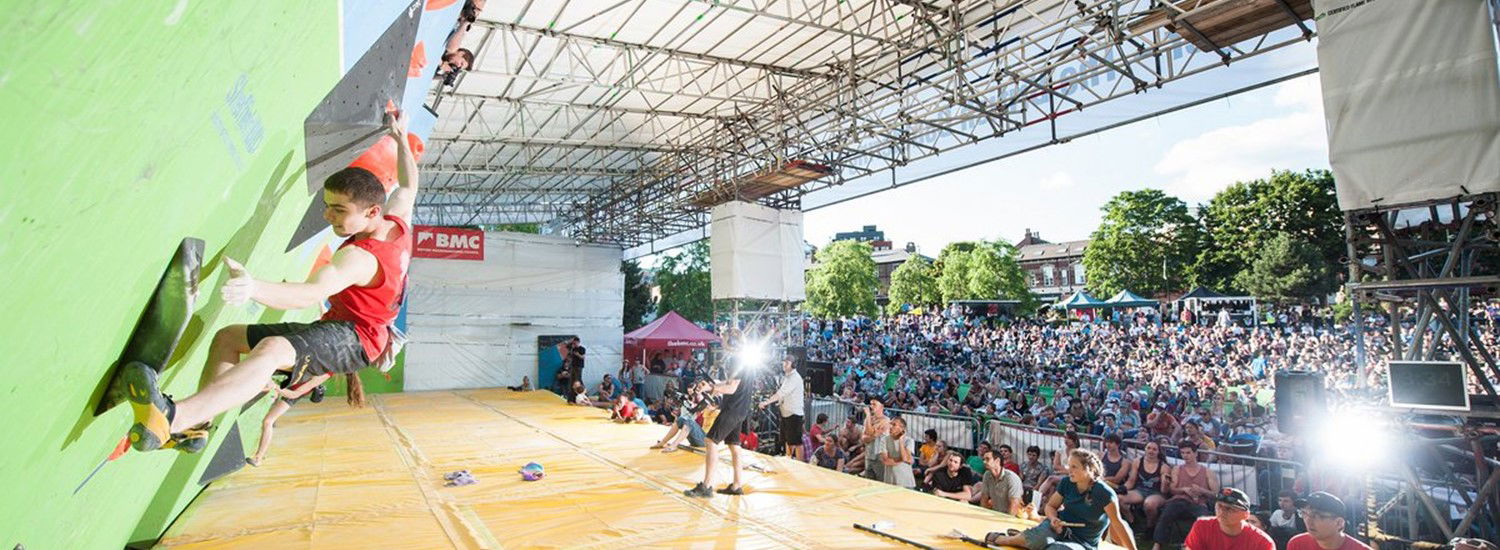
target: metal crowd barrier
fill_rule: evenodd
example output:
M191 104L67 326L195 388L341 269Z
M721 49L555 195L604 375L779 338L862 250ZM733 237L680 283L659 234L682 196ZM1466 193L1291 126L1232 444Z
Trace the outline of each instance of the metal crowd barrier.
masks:
M1201 451L1202 463L1217 475L1221 487L1235 487L1246 492L1254 509L1272 509L1281 490L1292 488L1297 476L1305 467L1300 463L1266 457L1213 451ZM1065 450L1064 431L992 420L986 424L983 438L993 446L1007 444L1012 448L1017 462L1024 462L1026 450L1033 445L1041 449L1043 462L1050 468L1052 453ZM1144 454L1145 439L1126 439L1123 445L1128 461L1138 461ZM1081 447L1101 454L1105 451L1102 437L1079 433ZM1174 445L1163 445L1162 450L1169 464L1176 465L1182 462Z

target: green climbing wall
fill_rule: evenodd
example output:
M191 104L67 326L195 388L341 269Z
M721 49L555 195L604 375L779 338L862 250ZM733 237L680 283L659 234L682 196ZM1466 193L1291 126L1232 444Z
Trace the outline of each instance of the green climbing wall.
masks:
M242 260L258 278L300 280L308 274L314 243L284 253L292 231L312 200L303 176L303 119L342 75L338 2L293 0L218 2L104 0L12 3L0 19L0 212L0 264L5 273L0 295L0 438L0 548L118 548L127 541L152 541L199 490L198 479L218 440L203 455L131 452L111 463L75 495L73 491L118 442L130 423L130 409L121 405L96 418L91 413L109 370L180 239L191 235L207 242L202 298L164 379L167 393L188 394L196 387L212 331L229 323L309 319L314 313L225 307L215 295L226 274L219 261L223 254ZM252 446L265 402L246 414L243 437Z

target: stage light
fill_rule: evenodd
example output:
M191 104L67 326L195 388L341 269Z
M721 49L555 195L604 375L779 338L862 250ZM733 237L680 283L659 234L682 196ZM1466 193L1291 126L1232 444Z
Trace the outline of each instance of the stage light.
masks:
M1386 463L1391 459L1394 442L1390 424L1383 418L1365 412L1346 410L1329 415L1315 432L1317 437L1310 442L1325 464L1336 465L1340 469L1363 472L1379 464Z
M738 359L745 368L757 369L763 366L768 356L768 343L760 340L750 340L745 342L738 352Z

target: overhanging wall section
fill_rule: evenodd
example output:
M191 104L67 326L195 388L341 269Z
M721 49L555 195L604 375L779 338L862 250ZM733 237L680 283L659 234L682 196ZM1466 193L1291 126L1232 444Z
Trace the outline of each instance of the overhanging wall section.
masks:
M416 258L411 267L408 302L409 342L406 353L405 390L495 387L519 384L524 376L531 376L533 383L546 388L551 382L536 380L538 335L577 334L588 351L584 379L589 385L618 370L621 363L623 290L620 248L601 246L578 246L569 238L503 232L485 232L484 261Z

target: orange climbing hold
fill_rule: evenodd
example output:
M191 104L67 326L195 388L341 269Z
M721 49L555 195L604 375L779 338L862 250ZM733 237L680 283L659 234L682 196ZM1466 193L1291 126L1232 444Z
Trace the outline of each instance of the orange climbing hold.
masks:
M456 3L456 0L428 0L425 9L427 11L437 11L448 7Z
M420 77L426 64L425 42L419 40L413 49L410 61L408 73L408 78L416 78Z
M362 168L369 171L377 177L388 192L397 184L396 169L396 147L394 139L389 136L382 136L372 147L351 163L350 167ZM419 161L425 148L421 139L413 134L407 133L408 143L415 160Z

